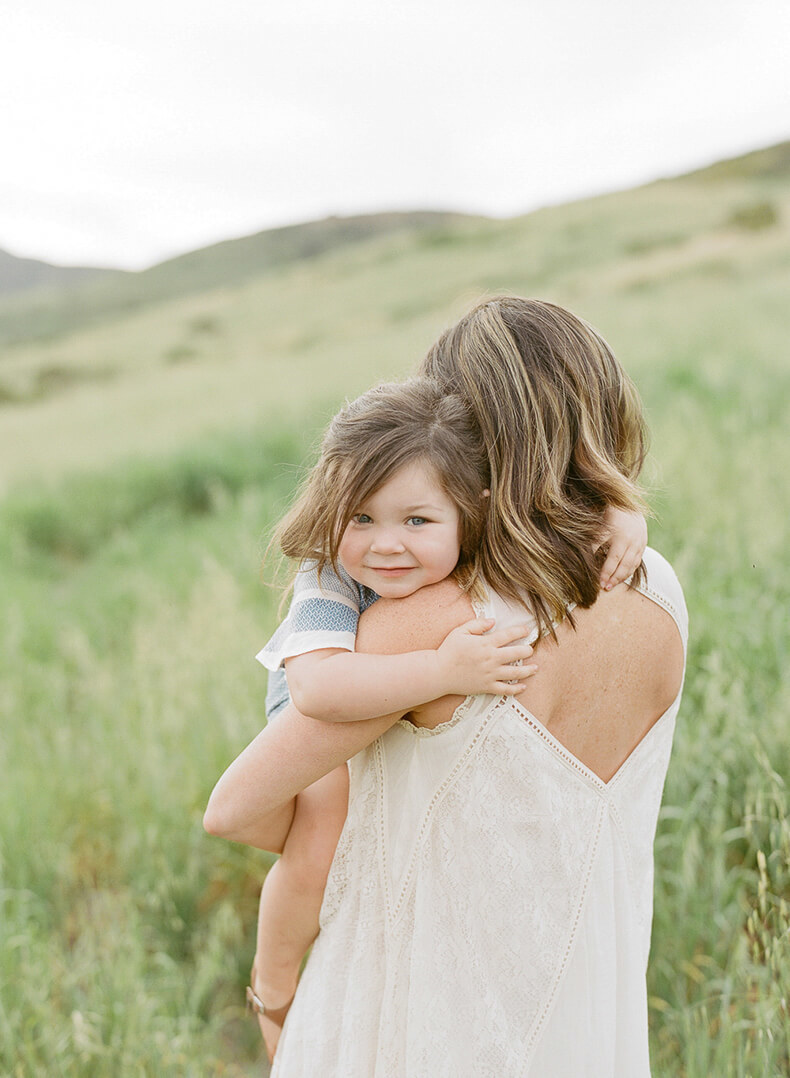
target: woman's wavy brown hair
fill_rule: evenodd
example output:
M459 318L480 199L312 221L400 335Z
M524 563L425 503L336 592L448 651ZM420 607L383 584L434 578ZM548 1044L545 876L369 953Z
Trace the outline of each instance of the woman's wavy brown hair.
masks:
M500 594L528 605L543 632L553 632L552 622L563 616L570 602L586 608L597 599L602 555L593 551L601 536L603 512L609 506L646 512L637 479L646 453L646 432L638 393L605 341L590 325L561 307L542 301L497 295L482 302L439 338L422 362L421 371L469 404L486 444L491 479L489 514L478 561L483 578Z
M330 423L322 441L320 458L308 476L293 507L278 525L272 540L289 559L316 561L319 572L329 564L336 568L339 544L346 527L361 505L401 468L419 460L427 465L460 511L460 556L454 575L465 588L472 588L479 574L479 560L486 515L486 491L489 485L488 459L478 426L464 401L435 382L423 376L400 383L381 384L345 406Z

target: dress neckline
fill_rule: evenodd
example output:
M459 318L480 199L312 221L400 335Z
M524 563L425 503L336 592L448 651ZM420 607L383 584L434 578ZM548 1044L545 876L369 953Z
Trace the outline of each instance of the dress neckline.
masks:
M676 711L682 691L682 685L681 690L666 710L661 714L618 767L609 780L605 781L573 753L530 711L514 698L502 696L498 702L496 707L509 705L520 714L526 726L534 731L547 745L561 759L572 769L580 774L599 790L608 791L620 778L629 764L659 727L663 726L667 716Z
M483 696L468 695L457 706L449 718L433 727L418 726L405 717L398 720L395 725L408 728L411 733L418 737L429 737L438 735L458 725L464 718L474 702ZM491 696L492 701L497 698Z
M515 698L510 696L468 696L458 705L449 719L432 728L417 726L405 718L399 720L395 725L407 728L410 734L418 738L425 738L441 735L464 720L475 701L486 699L490 702L481 709L481 716L491 711L496 712L512 708L523 721L525 728L531 728L535 734L541 738L548 748L572 770L577 773L598 790L607 791L620 779L630 761L639 753L642 747L677 707L682 691L682 685L681 690L667 709L662 713L619 766L609 780L605 781L561 742L538 717Z

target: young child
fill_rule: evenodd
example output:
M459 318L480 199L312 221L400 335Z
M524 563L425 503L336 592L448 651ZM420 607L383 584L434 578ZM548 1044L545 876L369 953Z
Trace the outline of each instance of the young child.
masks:
M472 594L481 587L477 555L488 509L488 460L480 435L463 402L425 378L378 387L346 406L332 422L323 440L321 456L296 504L276 532L284 554L299 561L289 615L257 658L271 671L266 710L272 722L290 699L302 713L327 721L356 721L411 707L448 694L517 694L536 666L520 666L531 654L524 626L492 632L492 621L477 619L453 631L437 650L395 655L366 655L353 652L359 614L378 598L401 598L451 575ZM257 1012L270 1059L296 986L301 961L316 935L326 879L346 813L349 775L343 766L298 795L291 826L279 860L267 876L261 894L256 955L248 998Z

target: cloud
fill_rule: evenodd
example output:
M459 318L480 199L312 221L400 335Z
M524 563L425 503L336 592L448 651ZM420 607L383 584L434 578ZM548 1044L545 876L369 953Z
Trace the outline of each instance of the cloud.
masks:
M171 0L116 7L92 0L34 1L7 14L0 51L0 136L10 149L0 192L0 245L55 260L140 265L187 248L286 221L361 209L425 205L505 214L674 171L786 137L787 95L783 44L790 29L790 8L778 0L747 9L735 0L647 6L612 0L603 5L561 0L546 8L505 0L465 9L444 0L366 5L298 0L279 7L242 0L222 5Z

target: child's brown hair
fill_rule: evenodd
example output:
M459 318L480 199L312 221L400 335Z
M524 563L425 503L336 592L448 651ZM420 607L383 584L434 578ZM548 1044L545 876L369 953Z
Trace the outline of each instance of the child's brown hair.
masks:
M298 499L277 527L273 540L290 559L316 561L319 572L329 564L336 566L339 543L348 524L361 505L401 468L416 461L424 461L460 512L460 557L454 574L465 588L472 588L479 574L479 552L487 515L488 461L480 432L468 407L459 397L442 389L435 380L415 377L403 383L382 384L348 404L333 418L323 438L320 458L306 479Z

